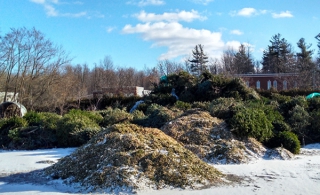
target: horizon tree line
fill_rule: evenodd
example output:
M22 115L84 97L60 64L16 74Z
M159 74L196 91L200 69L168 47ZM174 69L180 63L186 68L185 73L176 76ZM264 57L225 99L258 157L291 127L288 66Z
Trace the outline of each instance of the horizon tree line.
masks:
M320 48L320 33L315 37L318 41L318 56L314 59L314 50L310 50L311 44L307 44L303 37L297 43L299 51L294 53L291 44L279 34L272 36L270 42L263 54L262 61L255 60L252 55L250 46L242 44L235 51L233 47L224 51L220 59L209 59L204 46L205 45L197 44L192 52L192 56L184 62L175 62L168 60L159 61L156 66L151 68L145 67L144 70L137 70L131 67L127 68L119 67L115 66L110 56L107 55L90 69L88 64L83 64L71 65L71 59L68 54L61 46L57 46L52 42L42 33L34 28L30 29L24 28L13 29L8 33L0 37L0 80L3 84L0 87L1 92L12 92L19 96L19 102L31 110L36 110L42 107L50 108L52 112L57 108L63 109L67 102L71 100L80 100L87 97L95 91L98 91L105 87L141 86L147 89L152 89L154 85L158 83L161 76L184 71L185 71L198 77L203 71L207 71L213 74L221 74L232 76L237 74L256 73L296 73L301 74L299 84L304 87L312 87L319 86Z

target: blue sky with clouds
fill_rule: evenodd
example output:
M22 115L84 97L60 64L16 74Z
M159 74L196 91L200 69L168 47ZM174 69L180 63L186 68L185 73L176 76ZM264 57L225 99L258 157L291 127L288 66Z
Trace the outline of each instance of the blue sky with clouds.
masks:
M237 49L240 43L250 44L255 60L261 60L262 52L267 46L272 36L279 33L293 45L294 49L298 51L296 44L301 37L305 38L306 42L313 44L312 48L317 51L315 36L320 33L320 14L319 10L320 0L227 0L0 0L0 35L10 32L10 28L33 27L45 34L55 44L61 45L73 58L72 64L81 64L86 63L91 67L106 56L110 56L116 66L127 67L133 67L137 69L150 68L156 66L158 60L168 59L177 61L187 58L196 44L202 44L207 55L211 58L220 58L223 51L229 47Z

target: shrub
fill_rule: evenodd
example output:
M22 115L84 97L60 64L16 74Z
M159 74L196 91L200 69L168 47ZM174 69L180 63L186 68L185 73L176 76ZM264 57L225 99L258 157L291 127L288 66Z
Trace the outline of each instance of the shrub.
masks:
M282 95L278 93L271 93L271 99L278 102L280 104L282 104L290 101L291 99L291 97L290 96Z
M172 93L167 93L163 94L152 94L147 97L151 100L150 101L156 104L162 105L163 106L172 105L178 100L173 96L170 94Z
M299 154L300 148L300 143L297 135L291 132L287 131L282 131L284 132L279 132L278 134L268 141L267 145L274 148L277 147L283 147L291 152L295 154Z
M145 127L150 127L159 128L165 124L167 122L168 122L176 117L183 113L179 110L173 110L175 109L169 110L168 108L161 106L157 104L151 104L148 108L146 113L147 117L141 120L135 120L134 123L138 124Z
M282 104L280 104L280 111L282 115L283 115L285 119L288 119L289 115L289 111L293 109L294 107L298 105L299 106L303 108L307 108L308 107L308 103L305 97L303 96L298 96L291 99L291 100Z
M230 119L232 116L232 108L236 106L242 104L233 98L219 98L212 101L209 108L210 113L212 116L224 119Z
M29 124L28 123L25 119L20 117L14 116L15 117L8 118L4 118L0 120L0 146L2 147L6 147L6 149L12 140L13 139L8 136L10 130L12 130L19 127L25 127Z
M37 126L42 125L43 119L40 114L41 113L38 113L34 111L30 111L28 112L22 117L25 118L29 125L30 126Z
M272 124L274 128L274 132L278 133L279 132L287 131L291 131L291 127L285 122L281 120L275 120L277 121L273 121Z
M45 129L54 130L55 132L57 128L57 124L58 122L61 118L61 116L57 114L53 113L45 112L41 112L40 114L43 121L42 120L42 125L43 125Z
M24 127L20 127L9 130L8 137L12 139L10 146L16 149L28 149L49 148L56 147L57 145L56 125L58 121L61 117L59 115L52 113L39 113L31 111L26 114L23 118L28 122L28 126Z
M316 111L311 112L310 117L311 115L310 121L311 125L310 126L310 130L308 134L308 136L311 142L320 142L320 119L319 121L320 117L320 109L319 109Z
M144 113L143 112L139 110L135 110L132 114L133 118L133 121L138 120L144 119L146 117Z
M101 123L101 126L105 127L118 123L129 123L127 122L132 121L133 117L132 115L124 110L118 109L120 108L112 109L110 108L105 111L103 119Z
M47 129L55 130L56 129L56 125L61 116L54 113L43 112L39 112L29 111L31 112L27 112L23 118L27 121L29 126L41 126Z
M191 108L191 104L186 102L180 101L176 101L178 102L175 102L174 106L177 108L181 110L187 110Z
M76 147L81 145L85 143L94 135L101 129L97 122L96 117L92 116L96 114L85 113L88 111L84 111L72 110L69 113L64 115L58 122L57 127L57 131L58 145L61 147Z
M196 101L197 102L193 102L191 106L193 108L199 108L205 111L209 111L210 107L210 105L211 103L207 101L202 102Z
M281 114L278 109L274 108L274 106L272 105L263 105L265 106L261 106L260 109L262 109L264 112L269 121L273 122L278 121L284 121L284 117Z
M225 97L232 97L236 99L249 100L251 100L256 99L254 100L260 99L260 97L259 95L254 89L247 87L245 83L242 79L238 78L234 78L224 87L222 95Z
M308 102L308 111L311 112L315 111L320 110L320 97L315 97L307 100Z
M246 137L251 137L255 138L260 141L265 141L272 137L273 136L273 132L272 131L273 127L271 123L268 119L267 117L261 109L257 109L242 107L237 107L236 112L231 119L230 122L231 127L234 133L239 136Z
M293 132L297 134L300 140L302 140L303 143L304 141L304 136L308 134L309 128L308 130L308 126L310 123L310 116L308 112L302 107L298 105L296 105L293 109L288 112L289 117L288 120L287 120L291 127Z
M102 122L103 118L99 113L100 112L86 111L77 109L74 109L70 110L68 114L71 115L77 116L76 115L80 116L80 115L88 117L88 118L98 124L101 122Z

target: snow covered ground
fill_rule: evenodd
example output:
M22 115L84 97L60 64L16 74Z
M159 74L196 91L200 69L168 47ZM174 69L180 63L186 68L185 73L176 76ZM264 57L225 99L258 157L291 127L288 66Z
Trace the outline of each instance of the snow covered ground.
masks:
M301 150L301 154L296 156L295 160L286 160L260 159L254 162L248 164L234 165L213 165L225 174L233 174L242 177L243 181L242 184L237 184L233 186L225 186L193 191L191 190L175 190L145 191L137 193L144 195L150 194L154 195L175 194L187 195L204 194L229 194L267 194L277 195L288 194L305 194L312 195L320 194L320 143L307 146ZM27 151L6 151L0 150L0 194L13 195L26 195L34 194L49 195L53 194L58 195L76 194L77 189L68 187L62 184L59 180L51 181L36 177L37 171L49 166L60 158L70 153L76 149L73 148L55 149ZM31 181L29 176L32 175Z

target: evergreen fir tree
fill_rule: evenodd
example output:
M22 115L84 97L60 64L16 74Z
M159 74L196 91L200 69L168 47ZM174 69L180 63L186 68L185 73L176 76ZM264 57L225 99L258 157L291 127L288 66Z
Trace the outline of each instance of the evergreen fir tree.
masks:
M204 54L203 50L203 46L200 44L198 45L196 45L194 50L192 51L193 59L188 61L192 63L191 64L190 69L192 73L198 76L200 76L203 71L207 70L206 64L208 63L208 57Z

